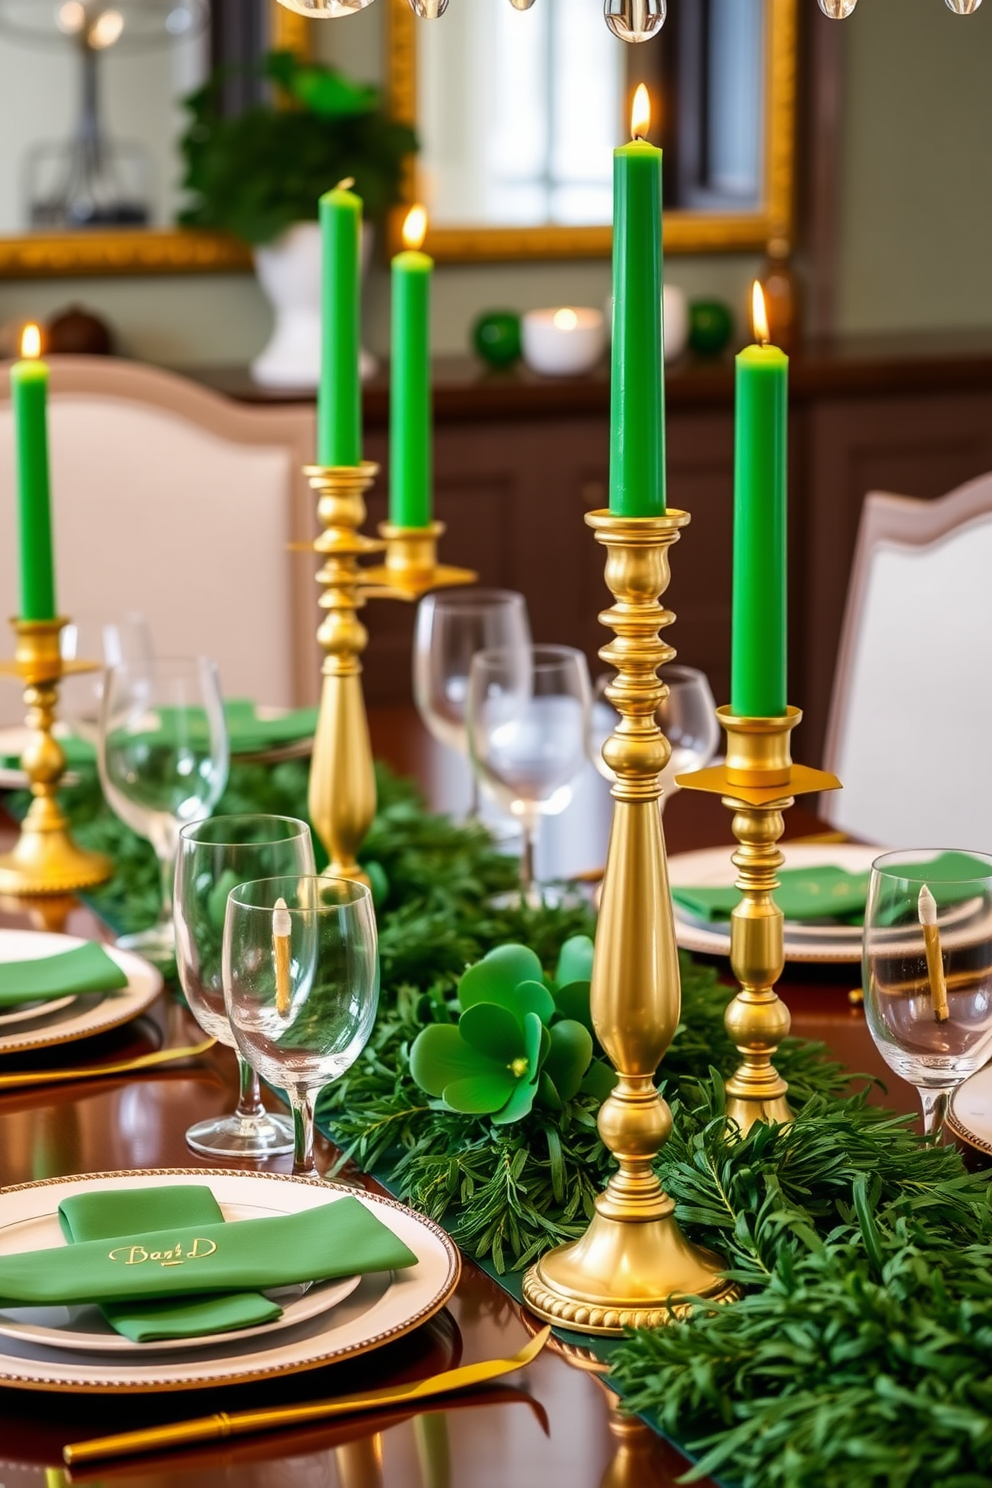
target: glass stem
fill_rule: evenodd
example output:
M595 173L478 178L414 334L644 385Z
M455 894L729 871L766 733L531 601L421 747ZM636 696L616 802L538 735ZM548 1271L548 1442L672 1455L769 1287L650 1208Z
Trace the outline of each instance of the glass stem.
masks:
M470 799L466 817L466 822L473 823L478 821L480 813L480 791L478 779L474 768L472 768L470 778Z
M239 1099L235 1114L239 1119L256 1122L266 1114L261 1100L259 1078L256 1072L238 1052L237 1056L239 1072Z
M919 1090L923 1109L924 1133L937 1139L941 1137L951 1095L954 1087L944 1087L939 1089L925 1088Z
M295 1150L294 1151L293 1176L318 1176L314 1158L314 1130L312 1097L310 1091L291 1088L288 1092L293 1112Z
M535 901L535 861L536 827L533 814L528 811L522 818L521 861L520 865L521 893L522 900L525 904L533 905Z
M161 906L158 921L160 925L171 925L173 917L173 900L176 850L171 842L159 839L152 842L157 855L160 879Z

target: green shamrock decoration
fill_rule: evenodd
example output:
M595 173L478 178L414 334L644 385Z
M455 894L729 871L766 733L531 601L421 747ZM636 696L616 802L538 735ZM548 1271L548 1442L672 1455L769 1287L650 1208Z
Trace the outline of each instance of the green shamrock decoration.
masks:
M510 1124L530 1113L535 1101L558 1112L580 1092L606 1096L616 1077L595 1055L588 1000L593 948L590 938L579 935L564 943L551 989L545 983L540 962L528 947L510 944L497 948L465 972L458 986L459 1023L435 1024L422 1030L411 1047L410 1071L420 1087L454 1111L491 1118L494 1124Z

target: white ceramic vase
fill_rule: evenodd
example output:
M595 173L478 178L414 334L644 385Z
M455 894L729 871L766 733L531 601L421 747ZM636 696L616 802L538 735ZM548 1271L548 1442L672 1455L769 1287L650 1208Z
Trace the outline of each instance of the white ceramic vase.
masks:
M275 324L266 347L251 363L252 377L260 384L274 387L315 388L319 382L321 342L321 256L320 225L316 222L299 222L288 229L274 242L254 250L257 277L275 312ZM371 353L361 350L361 374L363 379L372 375L378 365ZM362 250L363 270L367 267L372 245L371 226L364 224Z

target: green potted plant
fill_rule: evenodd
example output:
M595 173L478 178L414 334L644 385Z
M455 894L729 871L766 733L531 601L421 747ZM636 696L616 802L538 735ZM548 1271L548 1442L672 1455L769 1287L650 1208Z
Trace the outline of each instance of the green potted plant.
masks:
M314 386L318 380L320 345L320 259L318 197L342 179L353 178L371 224L399 200L404 157L418 148L413 130L387 117L377 88L352 81L330 67L300 60L289 52L271 52L258 63L258 72L273 85L273 102L251 107L235 117L225 116L220 108L225 73L220 72L182 101L191 118L181 140L189 202L178 218L183 225L229 231L253 247L258 277L275 311L275 327L266 348L252 363L255 378L271 385ZM372 241L367 227L366 256Z

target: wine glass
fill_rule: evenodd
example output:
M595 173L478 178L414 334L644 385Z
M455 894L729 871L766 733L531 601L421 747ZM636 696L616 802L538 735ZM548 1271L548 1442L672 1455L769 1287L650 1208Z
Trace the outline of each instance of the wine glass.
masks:
M240 1097L235 1114L201 1121L186 1131L187 1142L198 1152L207 1156L262 1158L293 1151L293 1122L267 1112L261 1102L258 1075L238 1052L225 1007L222 967L223 928L228 893L240 883L267 877L314 875L315 865L310 829L306 823L290 817L258 814L212 817L181 828L175 872L174 917L178 971L182 988L194 1017L205 1032L236 1051L239 1065Z
M121 663L108 670L101 712L98 764L103 791L113 811L134 831L151 842L160 865L162 904L158 920L152 928L119 938L118 944L159 960L170 960L175 950L172 907L174 865L181 826L208 817L226 786L229 761L227 731L216 665L204 656Z
M503 589L456 588L429 594L418 605L413 652L413 688L416 705L425 724L437 740L467 756L469 752L466 719L469 671L472 658L480 650L499 649L523 652L531 643L530 627L524 595ZM472 771L469 820L479 815L478 779Z
M79 737L95 747L98 743L100 713L107 669L125 662L148 663L153 659L154 650L150 626L143 613L133 611L118 615L105 614L83 615L68 622L60 634L60 650L65 661L87 661L99 664L95 671L80 673L67 672L59 685L60 719Z
M704 769L713 759L719 746L721 733L714 699L706 675L693 667L676 664L665 667L661 675L669 690L656 712L656 721L671 745L671 756L660 777L662 789L661 806L679 789L675 782L675 776ZM592 718L591 749L593 762L602 776L612 782L617 778L602 756L603 746L619 721L619 716L606 696L606 689L614 680L616 674L601 674L596 681Z
M295 1137L293 1174L316 1175L313 1146L313 1104L317 1092L348 1070L365 1046L375 1021L379 987L376 922L369 888L346 879L286 876L244 883L228 896L223 942L223 978L227 1013L241 1054L264 1079L286 1091L293 1110Z
M483 781L519 821L522 828L521 881L525 902L540 904L534 873L534 844L539 816L562 810L569 803L571 785L582 770L586 756L591 694L587 664L583 652L566 646L538 645L522 650L483 650L472 658L468 698L468 733L473 764Z
M875 860L870 876L863 947L863 981L867 1024L876 1045L889 1067L920 1091L926 1133L940 1134L952 1090L986 1063L992 1051L992 856L981 853L955 854L942 862L943 853L916 850L888 853Z

